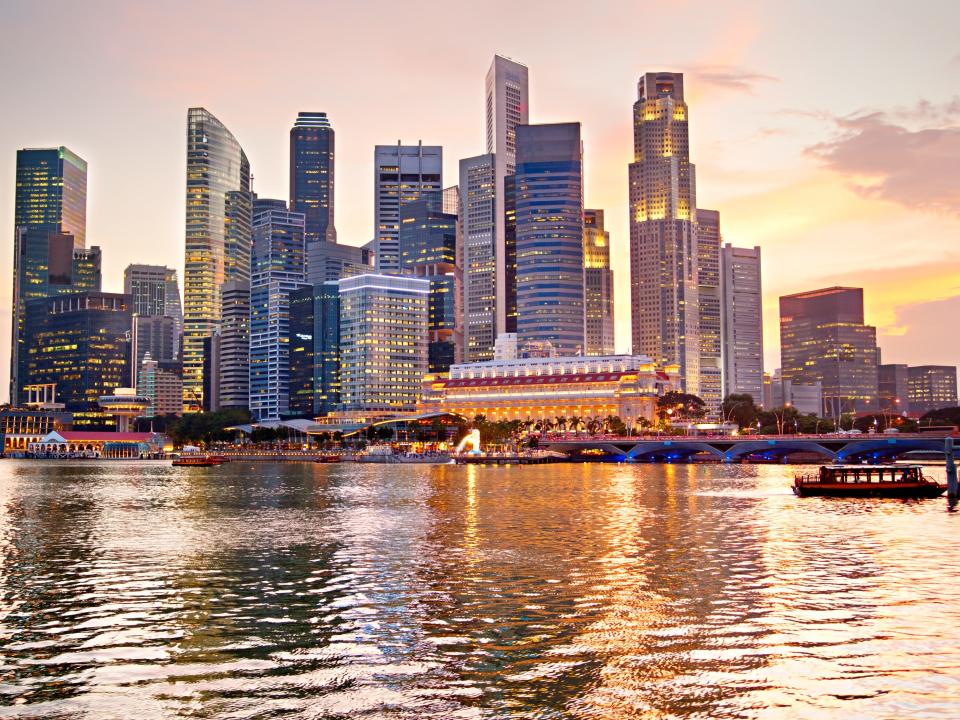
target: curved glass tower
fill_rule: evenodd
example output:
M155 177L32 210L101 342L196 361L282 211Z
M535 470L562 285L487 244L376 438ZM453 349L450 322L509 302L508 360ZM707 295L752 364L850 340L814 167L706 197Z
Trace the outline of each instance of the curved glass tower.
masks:
M239 143L224 125L205 108L190 108L187 120L187 153L183 363L184 411L199 411L203 406L203 343L218 327L221 316L221 290L224 282L249 280L250 269L251 218L250 175L249 162Z

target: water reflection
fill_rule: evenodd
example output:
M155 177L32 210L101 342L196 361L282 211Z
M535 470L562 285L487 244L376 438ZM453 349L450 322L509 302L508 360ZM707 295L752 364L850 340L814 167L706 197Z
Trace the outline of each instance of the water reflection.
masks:
M76 718L465 717L571 718L833 716L956 716L952 684L960 665L960 587L936 560L957 529L943 502L797 500L787 492L788 476L780 466L572 465L538 467L295 465L234 464L202 471L149 463L60 464L5 461L0 467L0 702L0 717Z

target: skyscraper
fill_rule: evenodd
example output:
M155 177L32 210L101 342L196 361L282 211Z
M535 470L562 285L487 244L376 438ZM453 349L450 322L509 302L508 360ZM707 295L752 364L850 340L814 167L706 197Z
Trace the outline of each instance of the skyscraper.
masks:
M609 233L604 228L604 210L588 209L584 211L584 278L586 355L612 355L614 351L614 297L613 274L610 262L610 244Z
M704 401L709 412L714 416L719 414L723 396L721 320L721 299L720 295L721 275L720 265L721 237L719 211L696 209L697 249L698 314L700 353L700 396Z
M289 392L289 409L291 414L311 417L326 414L336 409L340 401L340 362L339 287L337 281L304 286L290 293L289 364L290 369Z
M250 227L250 167L246 156L236 139L220 121L204 108L192 108L188 110L187 129L186 217L183 352L185 410L195 411L203 407L203 341L219 326L222 303L221 290L225 281L249 279Z
M14 226L26 232L41 230L51 233L65 233L73 236L76 249L86 248L87 162L65 147L61 146L57 148L23 149L17 151L16 185L14 217Z
M124 270L124 293L130 296L133 316L133 352L131 368L135 381L138 376L145 353L150 352L152 359L163 364L179 360L183 317L176 270L162 266L133 264Z
M678 363L686 392L696 394L700 392L697 278L697 243L694 212L696 207L695 170L689 159L688 134L688 110L684 98L682 73L646 73L638 82L638 100L634 105L634 161L629 167L632 332L633 354L649 355L660 366Z
M335 134L325 112L300 112L290 132L290 210L305 215L305 243L308 247L315 242L337 242L334 219Z
M238 280L224 283L221 294L222 300L221 325L219 339L219 358L217 378L217 408L249 408L250 328L250 309L251 295L249 282Z
M178 366L171 367L154 359L148 352L144 357L139 368L136 386L138 394L148 398L151 402L143 416L147 418L166 415L180 415L182 411L182 379Z
M889 413L898 414L910 412L912 409L909 402L909 369L907 364L879 364L878 369L878 386L880 410Z
M377 275L363 275L339 280L340 312L340 369L341 405L344 410L371 411L414 411L428 363L427 348L429 281L420 278Z
M579 122L541 125L521 125L516 128L517 147L515 181L516 185L517 331L519 344L549 342L559 355L576 355L585 353L584 306L584 234L581 136Z
M442 150L441 146L403 145L398 141L397 145L376 145L375 150L374 184L375 202L376 267L378 272L396 274L400 272L399 249L399 214L401 205L417 199L425 192L442 190Z
M927 365L908 367L908 401L911 412L924 413L938 409L957 406L958 399L957 388L957 371L956 366L946 366Z
M733 394L750 394L757 405L763 404L763 353L761 259L760 248L737 248L728 243L721 249L721 314L724 397Z
M253 264L250 287L250 371L249 408L255 419L260 421L277 419L288 411L289 353L289 293L305 284L304 214L288 211L285 201L259 199L254 201L253 218Z
M464 362L477 362L492 359L497 330L496 296L497 226L503 222L497 219L495 155L489 154L460 160L459 172L462 232L463 310Z
M528 70L526 66L496 54L485 78L486 140L486 150L494 162L494 230L495 282L496 333L513 332L517 330L508 326L509 293L513 285L508 278L508 250L505 224L506 202L505 178L515 173L517 146L517 126L529 124ZM492 341L490 345L492 356Z
M825 415L837 419L845 412L878 411L878 386L876 328L864 324L863 292L861 288L833 287L780 297L781 377L796 384L821 382Z

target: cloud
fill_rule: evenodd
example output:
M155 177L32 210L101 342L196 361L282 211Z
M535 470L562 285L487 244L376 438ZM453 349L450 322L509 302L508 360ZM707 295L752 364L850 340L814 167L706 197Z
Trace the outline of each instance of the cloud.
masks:
M890 328L878 328L878 343L882 349L882 361L886 363L906 362L912 364L934 364L957 365L960 360L960 335L949 331L951 323L950 319L960 314L960 295L948 299L917 303L897 309L897 324Z
M757 85L768 82L778 82L779 78L769 75L754 72L733 66L721 65L699 65L686 68L687 72L694 76L697 82L704 85L710 85L720 89L729 90L737 92L753 93Z
M922 101L913 107L885 112L875 112L833 119L839 132L834 139L808 147L806 153L817 159L828 168L842 175L856 192L868 197L885 200L921 210L960 215L960 185L956 181L957 169L960 165L960 126L953 122L960 114L960 100L938 105ZM913 129L897 122L911 121L925 124L935 122L936 126Z

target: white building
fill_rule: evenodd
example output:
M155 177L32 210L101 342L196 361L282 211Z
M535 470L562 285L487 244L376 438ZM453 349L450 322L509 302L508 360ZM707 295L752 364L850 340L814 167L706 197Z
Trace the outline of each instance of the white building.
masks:
M400 274L399 237L400 205L418 199L425 192L442 190L442 146L423 146L422 141L415 145L403 145L399 142L395 145L375 145L374 189L375 213L374 226L375 234L375 261L377 273Z
M498 220L496 198L495 157L492 153L462 160L459 165L460 217L462 228L462 241L461 258L463 278L463 327L464 361L475 362L492 359L497 335L497 260L496 247L498 227L502 226L502 219Z
M721 249L721 280L722 312L721 323L723 343L723 375L724 397L734 393L751 395L757 405L763 403L763 346L761 278L761 257L760 248L737 248L728 243Z

